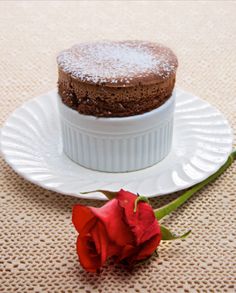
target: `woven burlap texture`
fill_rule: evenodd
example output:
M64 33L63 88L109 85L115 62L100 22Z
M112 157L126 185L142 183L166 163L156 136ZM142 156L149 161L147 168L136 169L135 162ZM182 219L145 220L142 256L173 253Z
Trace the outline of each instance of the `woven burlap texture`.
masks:
M159 257L153 257L146 263L130 272L118 265L106 266L100 275L85 273L78 262L75 247L77 234L71 223L71 209L75 202L99 207L103 202L81 200L42 189L22 179L1 159L0 192L0 292L177 292L236 292L236 246L235 233L236 211L235 164L215 182L200 192L181 208L163 222L176 232L184 232L191 227L192 233L186 240L162 244L159 249ZM57 52L78 42L102 39L141 39L161 42L171 47L179 57L179 65L177 85L204 98L223 112L235 130L236 124L236 55L235 51L236 43L236 3L228 1L190 2L152 2L108 2L68 2L46 1L32 2L10 1L0 3L0 94L1 124L9 114L26 100L56 87L57 73L55 58ZM173 199L176 194L150 200L154 207Z

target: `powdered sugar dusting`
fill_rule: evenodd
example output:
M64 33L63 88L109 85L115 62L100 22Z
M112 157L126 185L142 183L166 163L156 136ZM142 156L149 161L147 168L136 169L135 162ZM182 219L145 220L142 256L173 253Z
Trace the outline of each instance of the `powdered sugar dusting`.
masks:
M172 51L165 47L154 44L154 50L150 43L138 41L114 42L107 42L85 43L76 45L71 48L60 53L57 58L58 64L64 71L70 73L75 77L85 81L97 83L109 82L114 83L121 82L128 85L133 78L148 76L151 74L155 74L159 76L167 76L171 73L176 70L177 64L173 60L173 55Z

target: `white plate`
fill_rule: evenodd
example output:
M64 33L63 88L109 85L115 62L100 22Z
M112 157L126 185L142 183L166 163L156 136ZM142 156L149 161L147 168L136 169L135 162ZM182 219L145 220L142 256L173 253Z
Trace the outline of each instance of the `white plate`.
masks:
M166 158L156 165L143 170L126 173L109 173L94 171L84 168L71 161L62 151L61 131L59 121L55 90L28 101L12 113L4 125L1 132L1 151L6 161L15 171L26 179L44 188L65 194L86 198L105 199L102 194L96 193L81 195L80 192L98 189L117 190L121 188L150 197L170 193L187 188L203 180L215 172L226 160L232 149L232 136L231 129L227 121L220 112L205 101L189 93L180 90L176 91L177 99L174 123L174 134L172 150Z

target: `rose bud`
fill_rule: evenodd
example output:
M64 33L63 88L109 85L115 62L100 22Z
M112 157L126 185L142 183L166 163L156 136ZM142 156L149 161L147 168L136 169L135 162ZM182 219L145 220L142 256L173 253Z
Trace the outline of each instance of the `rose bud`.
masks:
M161 241L161 230L158 222L155 217L152 207L146 202L139 200L136 195L127 191L120 190L114 199L108 201L105 205L100 208L89 207L77 204L73 208L72 220L75 227L79 234L77 241L77 251L81 265L86 270L90 272L97 272L104 264L108 258L115 257L116 261L124 261L130 264L146 259L152 255Z

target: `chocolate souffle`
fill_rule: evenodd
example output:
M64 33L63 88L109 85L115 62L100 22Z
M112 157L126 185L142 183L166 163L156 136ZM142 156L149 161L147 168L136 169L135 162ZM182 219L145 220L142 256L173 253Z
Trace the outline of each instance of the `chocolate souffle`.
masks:
M175 84L176 73L178 62L176 57L172 50L162 45L156 43L140 41L102 41L104 42L85 43L77 44L71 48L63 51L58 55L57 59L59 71L58 90L64 104L82 114L100 117L125 117L144 113L155 109L165 103L171 95Z

